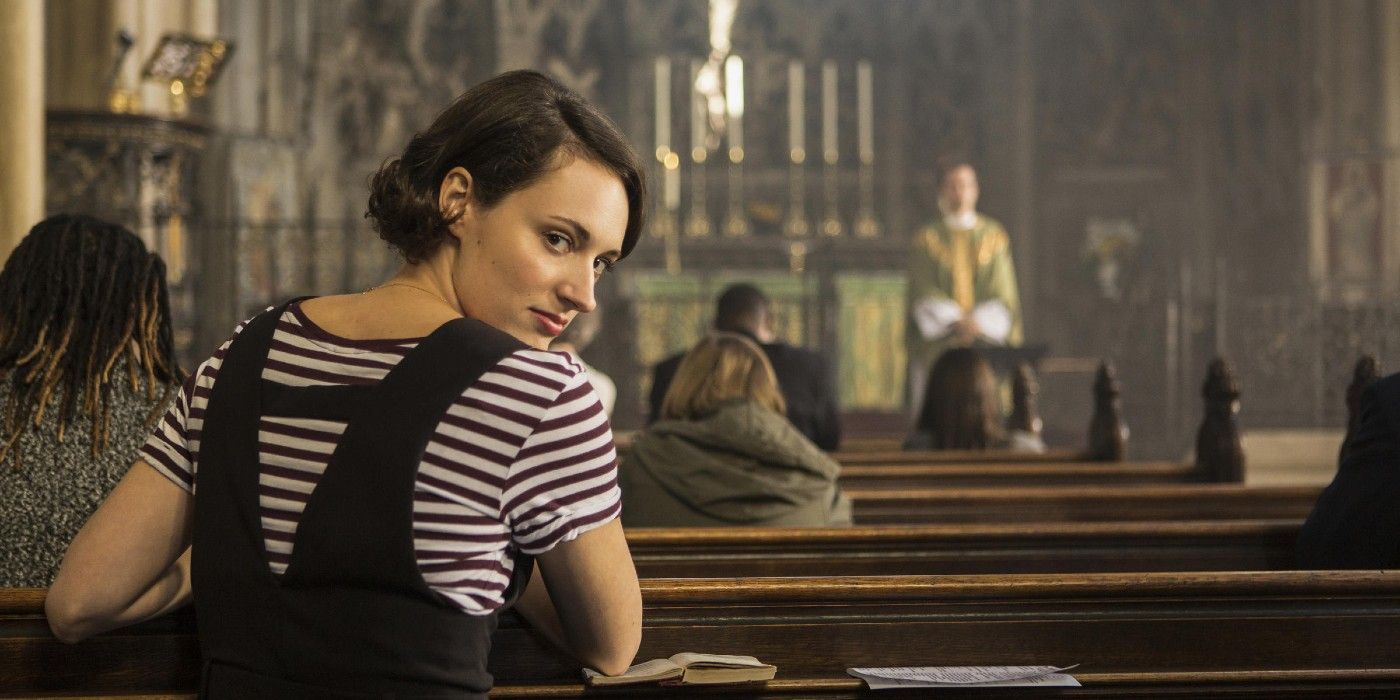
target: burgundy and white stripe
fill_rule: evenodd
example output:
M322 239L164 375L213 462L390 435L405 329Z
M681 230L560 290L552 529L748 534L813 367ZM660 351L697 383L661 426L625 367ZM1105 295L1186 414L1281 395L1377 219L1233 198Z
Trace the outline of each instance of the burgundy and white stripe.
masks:
M505 358L464 392L441 419L420 463L414 499L414 537L419 567L427 583L470 614L485 614L499 608L513 568L516 548L531 554L540 554L618 516L620 509L612 435L607 418L581 367L563 353L523 349ZM338 421L263 416L260 421L260 504L264 541L271 570L279 576L287 568L299 518L346 425ZM336 337L314 325L294 303L279 320L262 378L290 386L372 385L381 380L421 339L360 341ZM228 341L192 377L140 452L147 463L192 493L205 411Z

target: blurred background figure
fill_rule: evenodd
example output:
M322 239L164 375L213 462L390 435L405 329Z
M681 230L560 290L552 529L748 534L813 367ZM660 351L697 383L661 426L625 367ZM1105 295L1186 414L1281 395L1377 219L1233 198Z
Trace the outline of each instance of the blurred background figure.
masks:
M1043 452L1045 447L1039 436L1029 432L1003 429L998 383L987 361L971 348L953 348L941 354L928 372L928 379L923 391L923 400L913 431L904 444L905 450L963 450L1008 449L1015 451Z
M777 527L850 525L851 505L836 483L840 465L799 432L784 416L784 401L772 368L760 347L745 335L717 331L703 339L683 357L661 405L660 418L638 437L620 468L624 525L631 527L726 526L772 526Z
M1336 476L1323 492L1301 530L1297 551L1299 567L1307 569L1390 569L1400 565L1400 496L1400 373L1377 381L1361 394L1355 425L1343 444Z
M718 331L743 335L758 344L771 366L786 406L786 417L800 432L823 450L832 451L839 446L841 429L834 381L825 357L817 351L792 346L776 340L770 299L753 284L739 283L728 286L717 299L714 328ZM667 392L685 353L680 353L663 360L654 367L650 399L649 424L660 416Z
M965 161L953 161L939 167L938 208L942 216L913 235L909 274L910 353L909 384L912 406L920 406L924 370L945 348L975 345L1020 345L1022 338L1021 308L1009 237L1000 222L976 211L980 192L976 171Z
M58 215L36 224L9 257L0 273L0 460L0 586L47 586L52 581L69 541L130 467L133 456L184 377L175 359L163 261L126 228L90 217Z

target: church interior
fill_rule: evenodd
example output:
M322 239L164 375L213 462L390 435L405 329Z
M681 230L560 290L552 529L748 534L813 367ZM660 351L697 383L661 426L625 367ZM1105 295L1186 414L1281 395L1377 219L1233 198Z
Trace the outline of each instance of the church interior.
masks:
M952 689L985 697L1063 692L1100 697L1387 697L1400 693L1400 659L1388 643L1400 627L1400 470L1400 418L1371 433L1361 426L1389 419L1381 387L1400 355L1400 0L320 0L6 0L0 7L0 259L46 217L80 213L126 227L164 261L173 356L192 381L238 325L295 298L371 294L401 278L406 259L367 210L373 178L463 93L509 71L535 70L598 108L627 140L645 179L645 220L633 249L596 279L596 328L569 356L610 382L605 409L622 467L621 517L641 590L639 662L685 652L755 656L777 675L728 688L586 687L579 663L527 620L505 613L490 645L491 696L924 697L928 684L881 692L855 668L1037 667L1044 688ZM696 433L669 431L690 360L725 327L723 301L736 286L758 292L764 328L739 330L786 397L787 429L832 472L808 478L836 491L826 523L761 527L760 504L666 522L729 471L657 477L655 463ZM43 584L4 578L0 615L0 697L205 697L194 616L185 609L68 645L49 635ZM971 346L986 367L998 438L983 445L916 442L945 351ZM1359 537L1395 559L1354 565L1304 557L1311 528L1350 464L1366 457L1378 483L1349 505L1380 513ZM795 375L827 387L828 443L800 423ZM820 369L790 376L770 345L808 353ZM628 488L676 500L654 501L628 524ZM21 381L0 352L0 382ZM25 537L1 522L0 540Z

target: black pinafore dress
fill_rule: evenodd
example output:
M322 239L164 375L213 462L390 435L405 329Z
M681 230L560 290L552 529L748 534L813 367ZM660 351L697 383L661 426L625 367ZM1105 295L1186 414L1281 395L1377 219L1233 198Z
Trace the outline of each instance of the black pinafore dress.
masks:
M261 374L283 306L257 316L233 341L221 364L206 413L197 468L192 561L192 588L203 660L201 697L214 699L484 698L493 681L485 666L497 615L469 616L427 585L417 567L413 533L413 497L419 461L442 416L463 391L501 359L524 345L509 335L474 320L459 319L439 327L374 386L291 387L261 379ZM280 579L271 572L265 555L259 505L259 420L263 415L349 422L299 521L289 566ZM513 577L506 593L507 607L521 594L534 565L530 557L518 552Z

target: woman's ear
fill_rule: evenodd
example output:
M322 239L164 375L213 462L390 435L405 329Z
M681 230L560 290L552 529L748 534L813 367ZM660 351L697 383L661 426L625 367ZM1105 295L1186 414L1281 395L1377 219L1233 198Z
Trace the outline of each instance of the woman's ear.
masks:
M448 222L448 232L455 237L460 237L459 229L456 224L472 215L475 200L472 175L464 168L459 166L451 169L444 177L440 186L438 206L444 217Z

